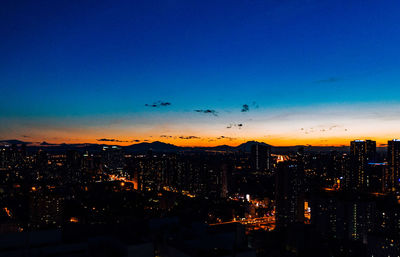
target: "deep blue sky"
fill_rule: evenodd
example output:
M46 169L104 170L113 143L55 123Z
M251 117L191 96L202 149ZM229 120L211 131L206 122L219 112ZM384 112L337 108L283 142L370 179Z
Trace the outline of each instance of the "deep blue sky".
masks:
M68 127L80 126L88 134L90 129L98 131L100 125L106 127L116 119L130 118L121 129L141 127L138 137L143 138L150 135L149 129L157 136L164 131L178 135L186 132L175 128L159 128L159 120L168 115L170 123L188 126L204 122L204 115L192 111L196 109L215 109L224 122L246 121L240 111L241 105L255 101L259 107L257 117L272 115L267 112L284 113L299 109L317 109L323 106L329 110L344 106L355 109L362 105L393 109L399 105L400 31L399 21L400 1L370 0L357 1L281 1L145 1L2 1L0 12L0 85L1 92L0 111L0 132L8 137L21 137L21 132L40 141L44 136L36 131L42 125L60 124L52 130L62 130L63 124ZM171 102L170 106L154 108L144 106L160 100ZM104 136L127 137L127 133L113 136L109 131ZM336 116L330 123L341 123ZM196 129L188 128L190 132L196 133ZM218 123L218 118L208 122ZM261 138L266 133L254 135ZM239 135L248 138L252 135Z

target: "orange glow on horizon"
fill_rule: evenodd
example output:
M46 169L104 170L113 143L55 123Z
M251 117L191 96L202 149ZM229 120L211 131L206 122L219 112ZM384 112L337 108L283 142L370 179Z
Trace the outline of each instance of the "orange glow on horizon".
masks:
M378 146L386 144L389 139L400 138L399 128L400 120L395 110L400 109L400 104L392 104L372 103L370 104L349 104L321 105L285 108L267 108L244 114L235 109L227 109L221 112L218 118L205 115L195 117L192 112L148 113L142 115L130 114L101 115L95 116L71 117L64 119L53 117L46 117L30 122L25 126L19 126L17 121L12 119L4 119L5 124L11 124L9 129L1 135L1 140L16 139L23 141L28 141L35 145L39 145L44 141L50 144L82 144L86 143L93 144L118 145L125 146L140 143L158 141L184 147L209 147L222 145L237 146L248 141L255 141L267 143L274 146L294 146L298 145L327 146L348 146L353 139L371 139L376 141ZM233 122L240 122L240 127L232 126Z
M388 140L390 140L394 137L384 137L380 138L368 137L338 138L324 139L322 143L320 138L294 138L290 137L284 138L225 138L221 139L217 137L213 138L208 136L208 138L192 139L169 139L161 138L141 139L137 142L132 142L127 140L121 139L118 141L99 141L95 139L79 139L73 140L67 139L63 139L51 141L43 140L37 140L40 141L45 141L54 144L60 144L64 143L69 144L95 144L114 145L127 146L142 143L150 143L158 141L161 142L171 144L182 147L211 147L225 145L232 146L234 147L239 145L248 141L254 141L266 143L275 146L294 146L298 145L311 146L331 146L335 147L348 146L350 145L350 141L361 138L362 139L370 139L376 141L378 146L385 146ZM34 143L32 145L40 146L40 143Z

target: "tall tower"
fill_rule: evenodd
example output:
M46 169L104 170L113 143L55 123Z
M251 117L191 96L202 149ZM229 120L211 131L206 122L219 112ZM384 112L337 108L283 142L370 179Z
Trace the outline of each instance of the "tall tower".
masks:
M290 224L298 222L304 222L304 154L302 148L297 152L296 160L282 162L278 164L278 168L276 174L276 206L275 210L276 224L278 228L287 226Z
M122 172L125 165L124 154L123 150L121 147L117 146L103 146L103 151L102 155L104 163L103 164L104 168L108 171L112 172L113 173L120 173Z
M257 171L268 171L270 168L271 151L271 147L269 145L255 144L251 146L251 160L252 168Z
M398 191L400 188L400 139L395 139L388 141L388 149L387 149L389 169L389 188L390 186L389 191Z
M350 177L349 181L350 183L349 187L351 190L362 191L366 190L369 186L369 182L368 163L374 162L376 154L376 142L371 140L355 140L351 141L350 150Z

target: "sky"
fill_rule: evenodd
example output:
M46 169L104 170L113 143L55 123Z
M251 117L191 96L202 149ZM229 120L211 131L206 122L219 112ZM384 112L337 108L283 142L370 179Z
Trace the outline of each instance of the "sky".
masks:
M350 140L370 138L383 145L390 139L400 137L400 50L399 1L353 0L302 0L240 1L230 0L208 1L163 0L123 1L18 1L6 0L1 2L0 17L0 140L17 139L29 142L70 143L98 143L128 145L140 142L160 141L185 146L237 145L249 140L256 140L275 145L348 145Z

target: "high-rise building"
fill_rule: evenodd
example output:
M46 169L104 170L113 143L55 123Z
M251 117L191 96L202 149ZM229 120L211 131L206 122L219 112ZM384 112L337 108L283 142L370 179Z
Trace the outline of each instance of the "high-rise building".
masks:
M351 142L350 149L350 171L347 176L349 176L347 188L351 190L363 191L368 189L370 185L368 167L368 163L374 162L376 154L376 142L371 140L355 140Z
M125 165L124 158L124 153L122 148L118 146L103 146L103 161L104 161L103 165L104 169L113 173L120 173L122 172Z
M275 208L276 216L276 223L277 227L285 227L293 223L300 222L304 222L304 158L303 151L299 151L295 161L287 161L279 163L276 175L276 204Z
M384 192L388 191L388 185L390 184L389 177L388 166L386 162L382 162L378 163L370 163L368 164L369 182L368 192Z
M257 171L266 171L270 170L271 151L271 147L269 145L257 144L253 144L251 148L251 160L252 168Z
M47 228L52 227L60 227L62 224L64 216L64 203L65 201L63 196L59 194L52 192L47 192L37 191L33 192L30 198L29 215L29 222L28 226L33 229Z
M226 198L227 197L229 192L230 176L231 172L228 165L225 163L223 163L221 169L221 196L222 198Z
M400 188L400 139L395 139L388 141L388 149L387 149L389 169L388 176L388 184L389 190L387 191L398 191Z
M367 241L368 234L371 233L374 227L376 214L376 202L366 194L344 194L341 192L331 191L329 192L319 192L312 195L311 206L311 222L321 234L334 238L342 240L360 241L366 243Z

